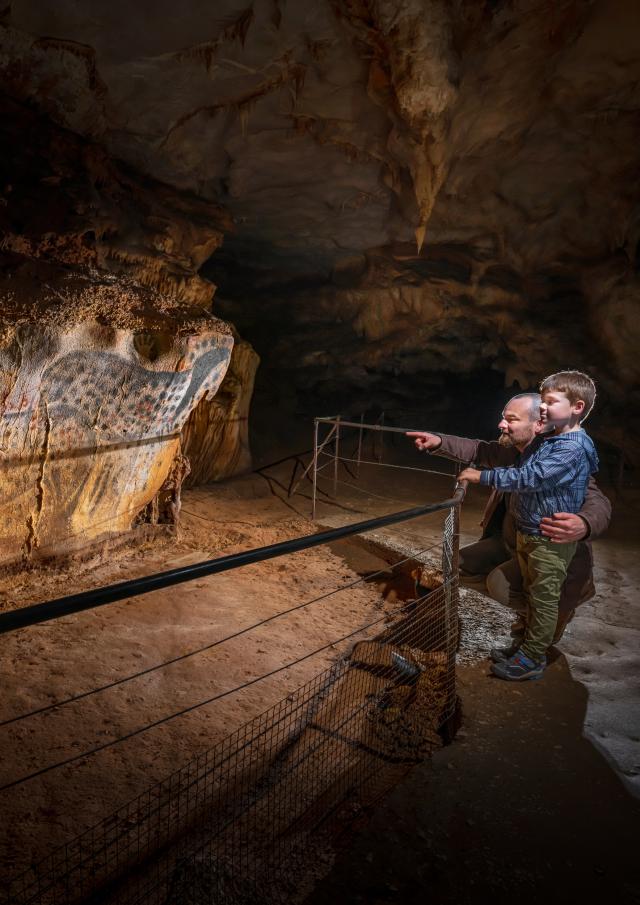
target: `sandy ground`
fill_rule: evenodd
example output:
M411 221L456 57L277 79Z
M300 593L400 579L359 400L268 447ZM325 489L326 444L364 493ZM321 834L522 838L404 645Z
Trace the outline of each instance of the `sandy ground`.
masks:
M598 595L573 621L542 682L514 686L489 678L486 653L509 634L510 615L475 591L462 592L463 634L458 671L465 721L459 740L412 773L379 808L313 895L311 901L384 903L431 900L444 903L484 901L485 893L523 894L531 883L550 902L576 893L593 902L615 892L635 902L638 804L629 793L637 790L640 771L637 669L640 618L635 499L631 491L618 507L612 530L596 547ZM381 559L351 544L339 550L322 548L198 581L5 636L0 671L4 692L0 720L6 720L201 647L381 566ZM342 594L166 668L63 707L0 727L3 784L99 744L267 671L375 619L395 602L382 582ZM221 738L332 662L349 642L244 691L2 794L2 853L5 872L14 872L103 816ZM249 478L185 494L181 540L121 554L74 569L36 573L0 584L1 607L15 606L312 532L308 481L291 500L283 493L291 476L290 462ZM342 473L337 500L318 505L318 524L329 527L450 496L452 478L372 467L361 471L359 482ZM369 539L395 551L395 555L438 560L443 517L438 514L369 534ZM483 493L474 487L463 509L462 542L476 538ZM332 490L328 475L320 486ZM431 467L448 466L433 458Z
M398 603L385 601L377 583L364 583L220 644L214 643L268 617L357 580L359 576L338 551L344 547L314 549L199 580L7 634L2 639L0 726L1 785L104 744L169 714L254 679L380 618ZM322 671L353 645L353 640L341 643L273 677L104 750L1 792L0 842L4 876L13 875L94 824ZM265 479L253 477L185 494L181 536L179 541L127 551L73 568L39 571L2 581L2 608L28 604L313 532L315 526L272 495ZM208 645L203 652L76 701L12 722L16 717L111 683ZM359 548L348 555L360 571L373 571L387 564Z

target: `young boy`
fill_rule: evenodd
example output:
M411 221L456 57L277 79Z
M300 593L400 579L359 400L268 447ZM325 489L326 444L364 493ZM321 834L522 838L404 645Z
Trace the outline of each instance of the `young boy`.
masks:
M517 555L529 609L525 635L521 647L510 657L493 664L492 673L506 680L536 679L542 676L546 663L546 652L552 641L557 619L560 594L569 564L576 550L576 543L558 544L542 536L539 525L542 518L561 512L577 513L582 506L589 477L598 470L598 459L593 443L581 426L593 407L596 391L592 379L578 371L564 371L548 376L540 385L541 403L540 431L546 431L537 450L519 467L496 468L480 471L467 467L458 478L515 494L515 513L517 532Z

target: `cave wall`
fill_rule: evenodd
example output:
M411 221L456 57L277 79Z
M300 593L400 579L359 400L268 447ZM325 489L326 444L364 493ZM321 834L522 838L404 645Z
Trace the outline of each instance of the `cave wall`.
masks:
M223 209L189 198L122 165L92 143L60 127L27 106L4 97L0 103L0 156L4 202L0 207L0 489L3 516L0 531L0 566L26 564L79 552L101 541L125 535L140 521L150 521L147 509L171 484L175 461L184 454L181 432L193 410L204 400L214 398L227 372L235 343L232 328L209 313L215 286L197 274L200 264L220 243L230 220ZM241 437L232 431L226 438L227 465L247 464L246 444L234 450ZM233 416L245 403L226 393ZM230 417L222 401L218 407L218 423Z
M182 453L188 457L190 470L185 482L185 486L209 483L249 471L252 464L252 459L249 441L249 414L259 357L251 345L236 334L227 370L221 386L212 388L192 410L182 430Z
M175 303L211 308L212 282L219 286L214 310L231 320L261 353L263 373L300 400L341 386L345 405L389 385L409 396L439 392L449 375L501 374L507 388L532 388L544 374L562 367L581 367L595 376L601 393L590 425L598 437L623 449L629 462L640 460L638 408L640 186L637 177L640 124L640 32L636 0L323 0L310 6L271 0L196 0L185 9L163 0L153 6L56 0L14 0L0 15L0 77L11 102L42 117L27 146L46 122L57 124L92 147L92 172L111 169L102 186L130 184L111 201L118 208L132 192L125 227L104 201L94 239L75 229L72 259L92 248L98 264L161 293L147 308L167 316ZM56 210L67 184L46 169L37 185L47 210ZM64 230L59 217L50 230L50 246Z
M0 534L0 564L60 556L129 530L140 512L160 490L180 447L180 431L192 410L206 394L216 392L227 369L233 341L231 336L213 332L179 338L161 334L139 334L86 321L71 330L60 331L24 324L9 335L0 349L0 378L4 400L0 429L1 448L0 493L4 504Z

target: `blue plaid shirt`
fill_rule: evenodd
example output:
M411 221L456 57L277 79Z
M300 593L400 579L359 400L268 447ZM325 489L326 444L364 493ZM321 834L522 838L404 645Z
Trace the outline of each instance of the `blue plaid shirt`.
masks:
M524 534L541 535L539 526L541 519L559 512L577 513L583 507L589 477L598 470L598 458L592 439L581 429L545 439L519 466L483 470L480 476L480 484L515 494L513 508L517 529Z

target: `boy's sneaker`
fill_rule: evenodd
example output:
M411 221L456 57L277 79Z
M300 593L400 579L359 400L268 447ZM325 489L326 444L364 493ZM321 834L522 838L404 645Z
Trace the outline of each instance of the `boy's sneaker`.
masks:
M543 656L542 660L537 662L529 658L519 650L511 657L493 664L491 668L492 673L500 678L511 681L537 679L542 677L546 664L546 658Z
M512 657L519 649L521 642L515 642L507 647L500 647L492 648L489 655L491 660L496 663L506 660Z

